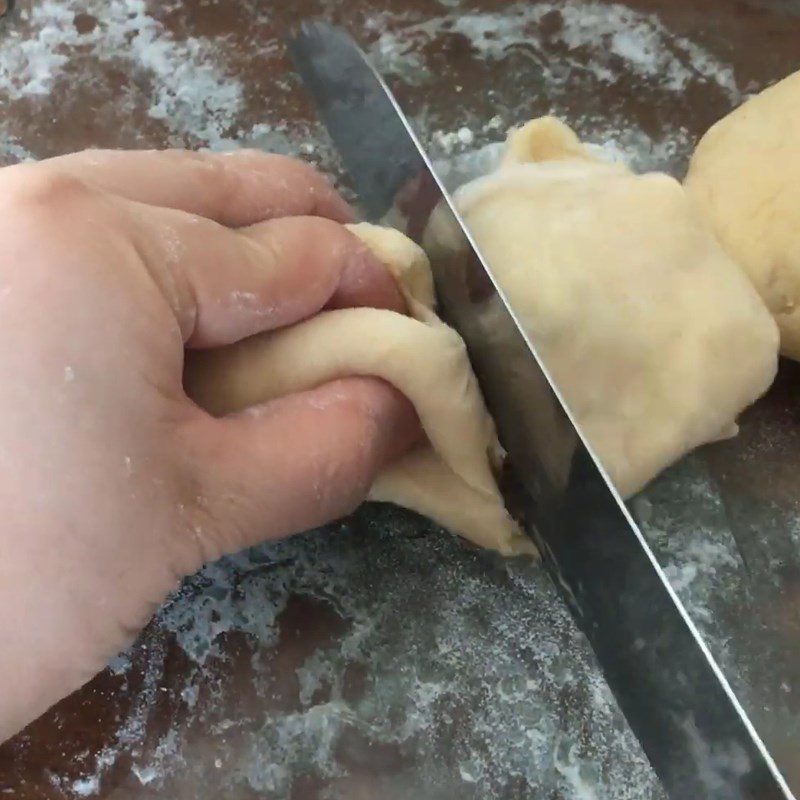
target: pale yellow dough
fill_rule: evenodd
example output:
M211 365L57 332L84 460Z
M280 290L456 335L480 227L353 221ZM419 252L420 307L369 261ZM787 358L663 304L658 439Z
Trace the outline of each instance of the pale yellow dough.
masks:
M479 245L604 466L622 494L632 494L666 466L697 445L735 432L735 416L768 387L776 371L778 335L775 323L740 269L726 256L675 180L659 174L636 176L623 166L601 163L588 152L570 129L551 117L530 123L512 136L500 170L459 190L456 200ZM423 251L397 231L363 224L350 227L393 273L405 295L412 316L368 308L327 311L297 325L198 356L186 376L188 392L214 414L224 414L348 375L374 375L391 382L414 403L429 441L385 470L373 486L369 498L397 503L423 513L478 545L506 554L535 553L535 548L506 511L494 477L502 455L461 338L437 318L430 267ZM557 487L566 484L575 441L542 383L525 390L532 406L530 435L539 439L543 465ZM431 247L458 246L456 237L435 213L426 236ZM477 318L491 337L495 298Z
M255 337L229 347L198 355L186 375L187 390L201 405L219 416L349 375L379 376L402 391L414 404L430 443L411 452L383 472L372 487L370 499L398 503L428 516L476 544L510 555L537 551L507 512L493 473L501 455L492 420L487 411L460 337L438 319L433 309L434 297L430 268L422 250L397 231L363 224L350 227L395 274L413 316L409 317L390 311L365 308L328 311L288 329Z
M455 200L478 244L600 460L623 496L630 496L659 472L697 445L736 433L735 416L768 388L776 372L778 333L772 318L745 276L724 252L678 182L663 174L634 175L628 168L599 161L582 146L573 132L553 117L528 123L511 137L499 170L458 190Z
M717 236L729 254L746 272L777 321L781 332L781 351L788 356L800 361L800 145L800 75L799 71L760 93L713 126L700 141L692 158L685 184L687 190L712 225Z

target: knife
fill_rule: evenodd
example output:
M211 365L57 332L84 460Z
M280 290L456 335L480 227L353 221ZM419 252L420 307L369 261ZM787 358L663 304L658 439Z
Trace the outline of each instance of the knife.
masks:
M365 217L373 222L390 219L428 251L443 317L462 335L501 441L509 455L515 481L510 501L541 549L546 566L591 645L613 693L670 797L677 800L785 800L793 795L615 489L592 452L526 332L476 246L396 100L364 54L345 31L322 22L306 22L286 41L296 69L311 96L356 188ZM445 247L429 236L431 228L457 235L459 244Z

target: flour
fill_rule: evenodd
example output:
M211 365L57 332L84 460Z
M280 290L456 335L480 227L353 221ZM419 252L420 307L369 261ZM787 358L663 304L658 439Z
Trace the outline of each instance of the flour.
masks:
M659 87L674 92L683 92L688 84L699 77L717 83L734 102L742 99L731 66L721 63L702 47L671 32L656 15L635 11L623 5L567 0L561 3L546 2L513 4L496 13L465 12L460 14L449 14L405 26L394 24L391 31L382 33L370 53L383 71L403 75L413 72L417 82L426 74L419 55L420 45L444 33L462 35L483 58L495 61L503 59L513 48L524 48L531 58L541 62L551 92L568 74L563 67L591 71L598 80L605 83L612 82L622 73L658 83ZM545 43L559 42L567 47L567 54L551 65L539 55ZM584 49L591 51L591 59L577 58L573 54ZM624 62L621 68L614 65L614 56ZM549 24L545 33L542 24L547 20Z
M160 613L161 629L174 635L192 664L181 691L180 729L166 732L153 747L143 745L144 723L164 677L166 651L151 639L143 690L121 730L118 749L100 755L94 772L72 787L98 786L117 758L133 747L135 777L150 789L167 791L178 776L200 798L211 797L200 786L224 773L231 795L240 783L261 794L287 798L298 775L311 774L339 786L344 797L363 765L374 762L376 752L416 752L425 769L390 771L381 780L381 796L395 800L412 796L451 798L455 786L474 786L480 800L500 800L523 783L534 793L557 784L565 798L601 800L654 800L663 796L561 600L540 568L524 564L507 566L492 554L468 552L452 537L407 538L418 533L418 523L400 511L361 514L368 528L361 536L345 525L254 550L209 566ZM298 668L298 704L293 709L269 708L275 688L268 664L289 599L298 595L328 605L347 625L330 646L317 647ZM242 718L219 717L229 698L208 667L226 633L249 630L253 661L252 690L260 701ZM458 785L435 754L445 740L453 751ZM356 694L347 681L354 664L364 671L363 687ZM216 758L203 758L197 742L213 734ZM469 715L468 726L454 727L451 715L456 708ZM577 726L591 732L588 742L577 744L570 734ZM553 753L553 741L567 737L571 745ZM187 764L197 778L187 784ZM342 741L349 743L343 768Z
M6 33L0 53L0 89L12 100L25 96L47 94L52 87L55 77L68 61L68 57L60 51L61 45L75 44L76 34L73 24L74 15L66 3L44 0L31 14L31 21L37 32L33 37L25 37L13 27Z
M13 138L5 134L0 123L0 168L8 163L22 163L36 160L34 155L26 148Z
M91 797L95 795L99 792L100 786L99 776L95 775L90 777L76 780L69 787L74 795L78 797Z
M564 117L584 141L601 148L612 159L625 161L637 170L663 170L678 175L682 171L695 140L683 126L669 119L655 134L644 130L626 115L613 109L575 111L572 106L577 78L589 80L593 97L621 81L636 80L636 94L654 93L679 107L690 84L698 82L722 95L731 107L743 101L732 67L699 45L670 31L656 15L632 10L622 5L568 0L564 2L516 3L494 13L479 12L449 13L420 22L406 21L403 15L396 15L368 52L383 73L420 85L442 77L428 72L420 55L426 47L446 36L461 35L478 58L504 66L513 55L523 53L528 66L518 69L518 83L531 86L532 99L545 98L550 106L539 111ZM435 110L417 110L414 117L434 157L442 160L503 140L508 129L528 120L530 112L520 109L518 101L510 108L498 94L492 119L476 116L469 103L459 103L454 128L431 127L430 118L436 119ZM388 24L385 12L374 18L373 30L384 29ZM470 87L466 87L466 100L470 99ZM461 87L453 85L453 94Z
M213 146L225 140L240 108L242 88L240 83L223 72L217 52L210 41L192 37L178 42L149 14L144 0L42 0L29 10L20 12L24 28L12 27L6 32L0 52L0 95L11 101L46 95L52 91L70 62L70 54L75 48L88 49L99 62L124 62L128 71L149 79L153 87L147 113L154 119L163 120L175 134L189 134ZM74 23L77 12L96 16L100 22L90 32L80 32Z

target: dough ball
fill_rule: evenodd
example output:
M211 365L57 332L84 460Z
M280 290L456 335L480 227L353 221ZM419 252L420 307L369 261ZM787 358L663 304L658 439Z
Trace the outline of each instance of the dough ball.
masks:
M478 244L587 437L620 492L627 497L692 448L736 432L735 416L768 388L776 372L778 333L771 316L742 272L724 252L678 182L663 174L635 175L625 167L599 161L579 143L573 131L553 118L535 120L511 136L506 156L498 171L459 189L455 200Z
M700 141L692 157L685 183L686 189L710 223L725 250L746 272L774 317L781 331L781 352L800 361L800 144L800 71L749 100L711 128Z

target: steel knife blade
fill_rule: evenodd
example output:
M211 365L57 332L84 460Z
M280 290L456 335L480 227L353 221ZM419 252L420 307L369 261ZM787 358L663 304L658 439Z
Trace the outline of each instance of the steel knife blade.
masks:
M783 800L794 797L624 504L592 452L526 332L468 232L397 101L361 49L345 31L323 22L306 22L287 39L288 49L354 184L367 220L391 220L425 248L430 258L443 317L463 336L481 387L511 461L517 487L512 501L542 550L546 566L590 642L613 693L671 799L678 800ZM431 237L433 227L443 235Z

